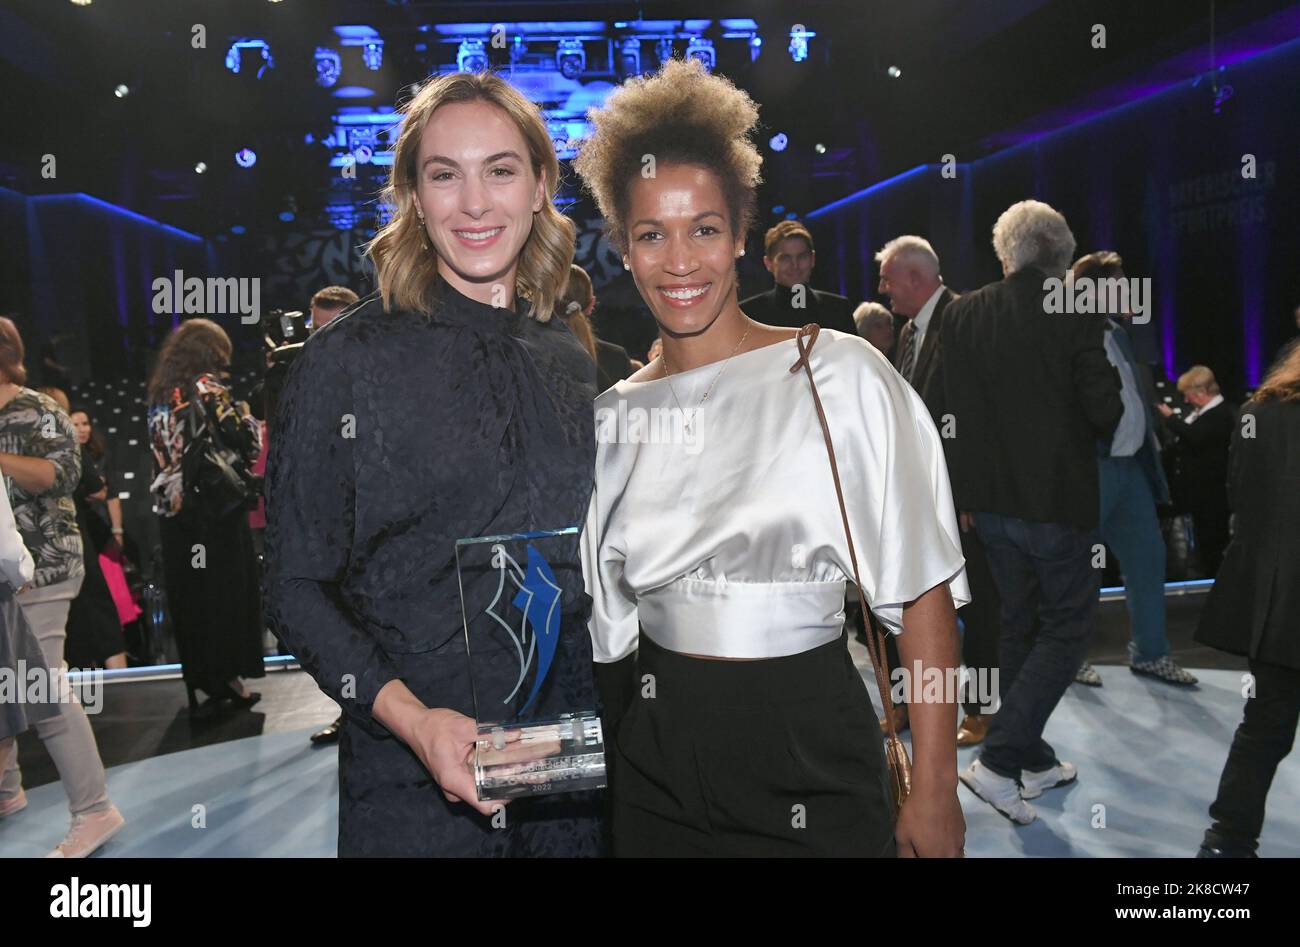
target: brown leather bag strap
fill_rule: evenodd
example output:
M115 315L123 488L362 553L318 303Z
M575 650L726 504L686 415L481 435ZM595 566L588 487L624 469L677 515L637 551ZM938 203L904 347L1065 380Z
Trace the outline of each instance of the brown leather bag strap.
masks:
M825 413L811 369L810 354L820 331L819 325L811 323L801 328L795 338L799 351L799 358L788 371L795 373L802 367L807 375L826 446L842 519L860 605L867 628L870 654L880 694L889 737L897 739L891 708L892 704L885 674L886 654L881 634L864 594L833 444Z

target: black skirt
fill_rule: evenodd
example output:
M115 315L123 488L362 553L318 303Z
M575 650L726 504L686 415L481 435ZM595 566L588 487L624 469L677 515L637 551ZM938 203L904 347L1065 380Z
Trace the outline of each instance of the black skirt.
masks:
M212 523L200 524L183 515L160 518L164 574L168 603L184 680L208 696L224 692L226 683L235 678L263 678L263 627L258 572L246 511L238 510ZM203 559L195 559L201 545Z
M660 648L642 634L637 659L638 693L617 727L610 752L614 854L621 857L740 856L895 856L894 822L882 736L866 687L848 652L846 637L798 655L757 661L724 661L692 658Z
M78 527L82 535L85 575L77 596L71 603L67 624L67 637L64 655L69 666L79 668L102 667L108 658L126 651L126 642L116 605L99 562L99 552L111 536L108 528L98 514L89 508L85 501L76 501Z

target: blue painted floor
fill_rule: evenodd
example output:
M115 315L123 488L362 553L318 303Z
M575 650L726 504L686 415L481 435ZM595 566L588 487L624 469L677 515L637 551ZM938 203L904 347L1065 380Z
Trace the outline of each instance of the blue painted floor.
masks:
M1100 689L1072 685L1049 723L1046 735L1060 756L1079 767L1079 782L1034 800L1040 818L1028 827L1015 827L963 787L958 789L967 820L967 850L969 857L1187 857L1194 854L1208 821L1207 813L1242 707L1239 671L1197 670L1201 686L1186 691L1134 676L1124 666L1099 667L1106 686ZM108 773L110 793L129 823L96 857L331 857L337 849L337 753L334 748L312 749L307 740L310 728L221 743L114 767ZM0 822L0 856L42 856L61 840L67 826L66 798L58 782L31 789L26 810ZM1300 857L1300 754L1293 753L1280 767L1272 789L1260 851L1263 857ZM968 766L978 748L959 752L959 765Z

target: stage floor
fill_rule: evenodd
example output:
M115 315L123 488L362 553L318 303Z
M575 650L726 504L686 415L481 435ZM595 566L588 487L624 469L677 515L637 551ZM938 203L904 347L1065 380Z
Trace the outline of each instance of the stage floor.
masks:
M1208 822L1207 812L1243 705L1240 671L1197 670L1201 685L1181 690L1136 676L1122 666L1099 667L1105 686L1100 689L1071 685L1044 734L1062 757L1079 767L1078 782L1034 800L1040 818L1028 827L1015 827L963 787L958 789L967 820L967 850L969 857L1189 857L1195 853ZM125 829L96 857L330 857L336 853L337 807L337 749L311 747L309 727L229 740L115 766L108 771L110 793L128 821ZM26 810L0 821L0 856L41 856L61 840L67 826L66 796L55 781L29 790ZM1263 857L1300 857L1300 756L1293 753L1280 767L1271 792L1260 852ZM965 767L978 749L959 750L959 764Z

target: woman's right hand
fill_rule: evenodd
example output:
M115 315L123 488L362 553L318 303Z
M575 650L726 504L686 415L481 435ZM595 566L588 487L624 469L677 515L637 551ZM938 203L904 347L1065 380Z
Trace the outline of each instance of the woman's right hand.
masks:
M442 790L446 798L453 802L465 802L484 815L491 816L505 801L478 801L472 762L478 732L476 720L446 708L426 708L420 712L414 723L408 743Z

